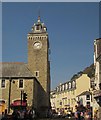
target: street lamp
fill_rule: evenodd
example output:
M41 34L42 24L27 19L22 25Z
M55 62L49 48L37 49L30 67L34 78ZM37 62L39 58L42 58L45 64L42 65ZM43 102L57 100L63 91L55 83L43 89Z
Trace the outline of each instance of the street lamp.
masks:
M11 86L12 78L9 78L9 90L8 103L8 113L10 113L10 103L11 91ZM12 82L15 83L15 81Z
M8 103L8 113L10 113L10 102L11 90L11 84L12 80L13 79L9 78L9 90Z

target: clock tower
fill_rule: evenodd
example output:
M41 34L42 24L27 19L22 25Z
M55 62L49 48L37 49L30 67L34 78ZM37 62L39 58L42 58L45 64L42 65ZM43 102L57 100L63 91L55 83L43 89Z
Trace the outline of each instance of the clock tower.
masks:
M32 26L32 30L31 31L28 35L27 37L28 41L28 65L29 69L36 78L38 81L40 85L40 89L38 94L39 100L40 100L38 104L39 105L39 109L42 110L44 109L46 111L49 109L50 105L50 99L49 101L50 97L50 70L49 53L49 41L48 36L47 29L44 23L40 21L40 17L39 15L37 22Z

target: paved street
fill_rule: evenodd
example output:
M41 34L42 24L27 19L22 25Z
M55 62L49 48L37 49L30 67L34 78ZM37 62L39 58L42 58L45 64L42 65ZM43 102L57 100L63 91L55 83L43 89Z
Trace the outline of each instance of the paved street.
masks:
M35 120L76 120L72 118L71 119L65 118L56 118L58 119L54 118L56 119L44 118L46 119L32 119ZM0 115L0 120L1 120L2 117ZM9 119L6 120L13 120L9 118ZM24 119L22 119L22 120L26 120ZM21 120L21 119L20 119L20 120Z

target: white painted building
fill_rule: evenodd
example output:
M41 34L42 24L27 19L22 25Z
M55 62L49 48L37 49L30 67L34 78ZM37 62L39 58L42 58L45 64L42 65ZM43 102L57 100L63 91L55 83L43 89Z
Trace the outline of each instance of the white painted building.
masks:
M85 105L83 106L90 105L92 107L93 106L92 99L92 93L88 91L85 91L83 92L76 97L76 99L81 103L79 104Z
M101 116L101 38L97 39L94 41L94 58L95 72L95 89L93 93L94 98L93 105L93 109L97 109L98 111L98 117L100 120Z

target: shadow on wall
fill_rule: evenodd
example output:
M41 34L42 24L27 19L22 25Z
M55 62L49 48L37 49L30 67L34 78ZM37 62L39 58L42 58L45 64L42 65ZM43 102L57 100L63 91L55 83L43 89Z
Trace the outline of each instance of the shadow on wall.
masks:
M45 91L43 87L35 77L34 91L34 97L33 95L34 99L34 106L36 110L38 117L47 117L48 110L50 109L50 104L49 99L50 101L49 94L47 91Z

